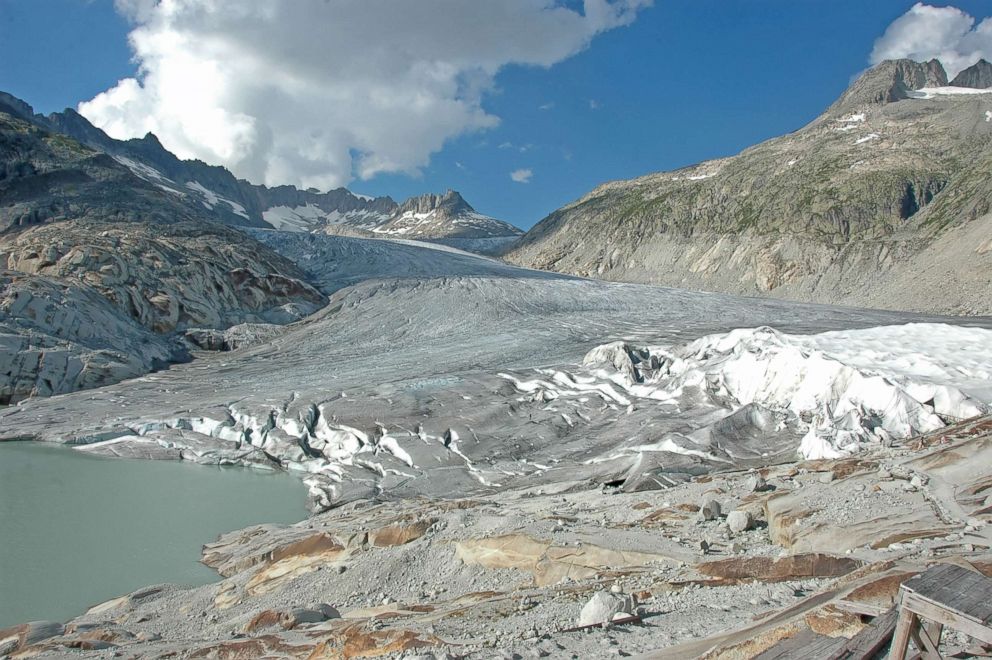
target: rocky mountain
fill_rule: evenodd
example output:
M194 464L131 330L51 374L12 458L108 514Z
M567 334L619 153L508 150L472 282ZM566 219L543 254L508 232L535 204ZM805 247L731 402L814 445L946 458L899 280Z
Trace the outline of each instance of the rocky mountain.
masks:
M756 145L735 156L631 180L608 183L548 216L517 242L506 257L515 263L584 276L821 302L966 314L992 314L992 91L961 86L965 81L980 85L985 64L978 63L950 84L939 62L885 61L862 75L823 115L796 132Z
M26 106L8 101L0 104L0 268L0 402L6 403L34 395L55 394L116 382L186 358L189 348L179 335L188 328L223 328L243 322L290 322L311 312L326 301L298 267L247 235L217 222L218 216L198 200L138 175L118 158L24 119Z
M992 64L982 58L974 65L960 72L951 83L954 86L982 89L992 88Z
M486 253L495 251L515 241L524 232L509 224L481 214L468 204L458 192L450 190L443 195L427 194L410 198L400 205L387 220L372 228L374 234L438 242L467 250Z
M218 222L231 225L298 231L323 231L333 233L374 233L426 240L445 239L504 239L493 243L494 248L523 233L511 225L479 214L456 193L416 197L399 204L388 197L372 198L355 194L344 188L323 192L286 186L269 187L238 179L227 169L194 160L181 160L165 148L153 133L139 139L115 140L71 109L45 116L36 114L29 105L11 95L0 92L0 107L5 107L9 113L42 129L67 136L92 149L109 155L132 171L136 176L161 189L199 203Z
M294 207L282 206L270 209L263 214L264 219L273 226L284 230L307 231L346 236L389 237L420 240L445 244L472 252L493 253L507 247L524 232L504 222L479 213L456 191L450 190L443 195L427 194L410 198L398 205L379 199L375 209L327 210L315 204Z

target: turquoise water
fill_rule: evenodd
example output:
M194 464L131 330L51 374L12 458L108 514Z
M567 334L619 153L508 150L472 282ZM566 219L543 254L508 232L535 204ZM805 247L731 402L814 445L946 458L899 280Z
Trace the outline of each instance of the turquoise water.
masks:
M293 523L306 517L304 485L290 475L239 468L207 467L177 462L107 459L90 456L64 447L19 442L0 444L0 628L19 622L42 619L64 620L82 613L87 607L147 585L165 582L198 585L219 579L216 573L198 562L202 545L215 539L218 534L261 522Z

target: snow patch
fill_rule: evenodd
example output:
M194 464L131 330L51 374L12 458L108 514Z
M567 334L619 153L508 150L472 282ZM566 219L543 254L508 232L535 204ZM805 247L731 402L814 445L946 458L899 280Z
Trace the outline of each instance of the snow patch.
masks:
M856 145L866 143L873 140L880 139L880 135L876 133L872 133L858 139L853 143Z
M706 173L682 177L674 176L676 177L671 177L671 181L698 181L703 180L714 177L716 174L716 172L712 172L710 173Z
M263 220L276 229L286 231L305 232L310 231L313 227L326 219L327 214L317 206L309 205L295 207L279 206L269 208L262 213Z
M918 90L911 90L907 92L907 97L915 99L932 99L939 96L953 96L968 95L987 94L992 93L992 88L986 89L980 89L964 87L947 86L943 87L935 87L925 88Z
M123 156L115 155L113 159L125 166L140 178L152 182L168 184L174 184L174 182L156 169L144 164Z
M245 208L236 202L220 196L216 193L208 189L196 181L185 183L186 188L198 193L204 197L203 205L207 208L213 210L214 207L221 203L227 204L231 208L232 212L247 219L249 217Z

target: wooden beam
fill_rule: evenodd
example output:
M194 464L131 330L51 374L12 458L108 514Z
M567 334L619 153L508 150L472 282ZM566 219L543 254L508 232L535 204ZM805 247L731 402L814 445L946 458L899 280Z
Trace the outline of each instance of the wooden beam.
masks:
M992 643L992 630L986 625L975 622L972 618L963 616L958 612L952 611L941 605L912 592L908 592L903 595L902 607L911 610L921 617L945 626L953 628L985 643Z
M868 626L848 641L841 649L829 656L827 660L869 660L879 655L888 645L893 636L896 626L898 615L898 609L894 607L879 616Z
M907 597L909 594L904 592L902 600L898 619L894 634L889 656L890 660L905 660L908 648L912 630L916 625L918 620L916 615L911 609L907 607Z

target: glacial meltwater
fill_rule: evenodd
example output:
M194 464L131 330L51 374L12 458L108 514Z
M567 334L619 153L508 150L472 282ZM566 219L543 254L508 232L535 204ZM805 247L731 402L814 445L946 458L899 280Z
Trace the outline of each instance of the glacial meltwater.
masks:
M215 539L218 534L259 523L293 523L306 517L304 485L293 476L242 468L211 467L168 461L106 459L90 456L65 447L21 442L0 443L0 627L38 619L63 620L76 616L92 605L148 585L166 583L200 585L220 578L215 572L198 562L202 545Z

